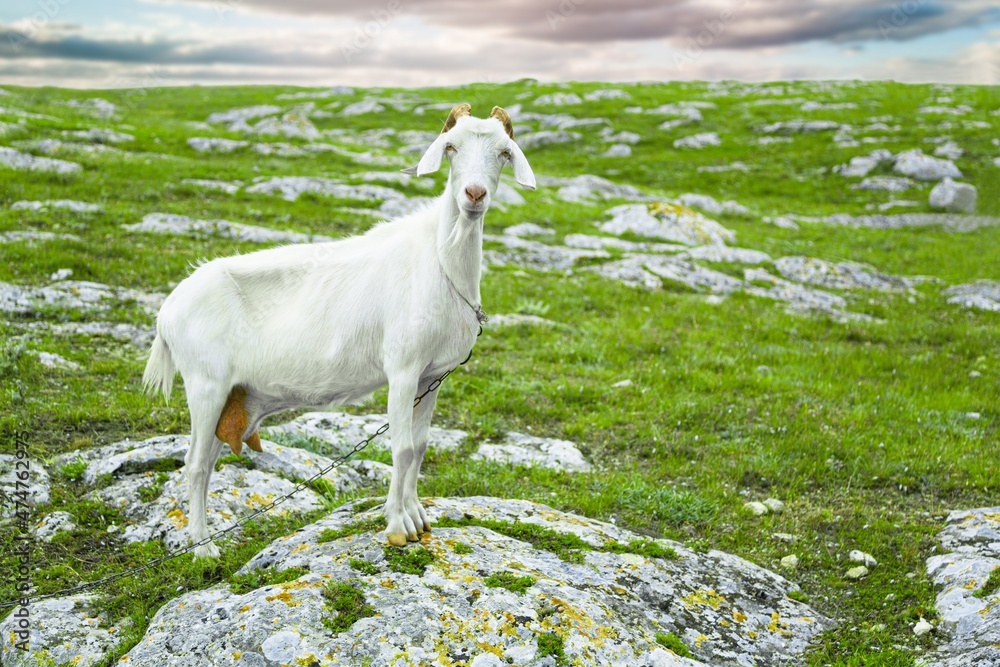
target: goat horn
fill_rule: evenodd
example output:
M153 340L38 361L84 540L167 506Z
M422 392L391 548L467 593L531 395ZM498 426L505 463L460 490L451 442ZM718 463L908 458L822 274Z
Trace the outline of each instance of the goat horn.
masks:
M502 124L508 135L511 139L514 139L514 132L511 117L504 109L499 106L494 106L489 117L498 119Z
M460 117L471 115L471 105L467 103L463 103L454 107L449 114L442 131L442 134L447 132L453 128Z

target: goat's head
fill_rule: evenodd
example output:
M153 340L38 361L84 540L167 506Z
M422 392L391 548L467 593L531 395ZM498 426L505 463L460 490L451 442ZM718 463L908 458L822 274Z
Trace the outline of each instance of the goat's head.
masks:
M477 218L485 213L498 186L502 168L506 164L512 164L515 179L524 188L535 189L535 177L523 153L514 141L514 134L510 116L501 107L494 107L489 118L483 119L472 117L470 104L460 104L451 111L441 134L426 151L416 167L403 171L418 175L424 175L439 170L443 157L447 156L451 164L449 180L458 208L470 217Z

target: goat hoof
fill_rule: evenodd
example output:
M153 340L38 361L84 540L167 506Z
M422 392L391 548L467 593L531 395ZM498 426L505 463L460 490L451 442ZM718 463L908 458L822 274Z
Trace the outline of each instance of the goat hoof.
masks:
M193 550L194 557L197 559L206 558L218 558L221 553L218 547L213 543L209 543L198 547Z
M389 544L393 546L403 546L407 544L407 535L404 533L388 533L387 537Z

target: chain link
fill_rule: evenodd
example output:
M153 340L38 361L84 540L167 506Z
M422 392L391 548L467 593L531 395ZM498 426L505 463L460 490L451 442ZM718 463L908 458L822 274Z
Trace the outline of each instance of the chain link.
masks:
M327 466L311 477L299 483L289 492L258 508L229 526L185 547L160 557L155 558L144 564L108 576L104 578L46 594L23 598L0 604L0 610L22 605L26 601L31 603L59 596L78 593L142 573L158 565L175 559L211 542L216 538L226 535L248 524L256 518L281 504L330 472L346 463L349 459L363 450L376 438L386 433L389 429L389 422L381 425L376 431L353 446L350 451L337 457ZM414 408L418 406L423 398L437 390L445 379L456 369L450 369L431 382L426 390L414 399ZM470 350L469 356L458 365L464 365L471 359L472 351ZM481 325L477 337L482 335L483 330Z

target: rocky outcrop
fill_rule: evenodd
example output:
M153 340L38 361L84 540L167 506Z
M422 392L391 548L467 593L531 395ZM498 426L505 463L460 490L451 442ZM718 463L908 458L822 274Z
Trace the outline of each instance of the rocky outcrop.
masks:
M702 554L671 541L648 539L617 526L558 511L528 501L477 497L424 499L434 529L420 544L390 549L380 531L380 509L358 501L342 507L325 518L277 540L250 560L232 581L182 595L165 604L151 620L143 639L121 659L135 667L213 667L225 665L409 665L458 663L481 666L511 664L550 667L557 664L713 667L784 666L798 663L810 639L833 625L829 619L787 596L798 588L780 576L717 550ZM56 600L32 608L37 622L36 647L57 646L89 629L78 621L87 600ZM93 629L89 652L75 664L85 667L114 644L109 632ZM10 618L0 625L4 649L18 667L39 662L11 653L7 633ZM684 659L658 642L677 648L685 644L693 656Z
M941 641L930 667L991 667L1000 663L1000 586L991 584L1000 572L1000 507L951 512L947 519L947 525L939 535L941 547L946 553L929 558L927 562L928 575L939 590L936 600L936 607L940 618L937 629Z

